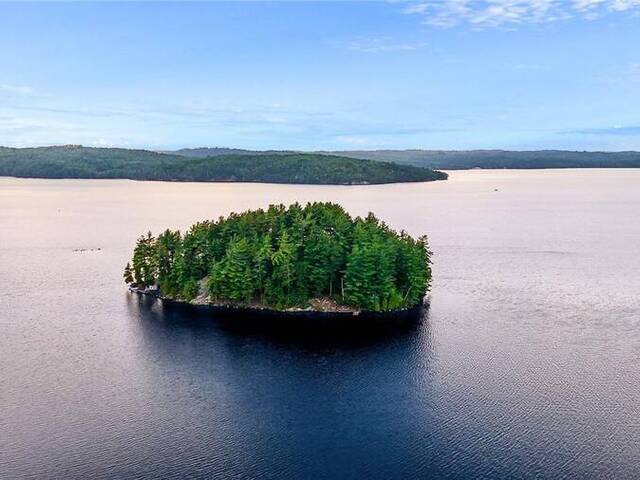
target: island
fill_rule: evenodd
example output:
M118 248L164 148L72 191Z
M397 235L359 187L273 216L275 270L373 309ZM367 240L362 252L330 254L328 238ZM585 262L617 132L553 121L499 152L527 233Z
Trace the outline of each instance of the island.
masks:
M351 216L338 203L315 203L271 206L267 208L231 214L216 221L204 221L195 224L185 233L167 230L155 237L150 231L138 239L131 260L125 267L124 280L134 292L155 295L164 301L206 307L222 313L264 314L271 317L316 315L337 317L360 316L413 316L420 310L431 283L431 256L426 235L415 239L403 231L398 233L370 213L364 218Z
M446 173L416 166L311 153L287 152L272 152L217 155L201 157L191 157L169 153L117 148L93 148L76 145L29 148L14 148L0 147L0 176L31 178L108 179L215 182L252 182L294 184L362 185L407 182L423 182L447 179Z

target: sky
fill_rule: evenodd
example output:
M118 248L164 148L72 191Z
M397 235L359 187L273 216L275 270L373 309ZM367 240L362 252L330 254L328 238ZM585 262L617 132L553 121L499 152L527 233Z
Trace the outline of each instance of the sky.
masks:
M21 147L59 144L164 149L205 146L269 149L317 150L407 148L438 149L505 149L640 150L640 0L424 0L413 2L316 2L156 3L152 2L0 3L0 145Z

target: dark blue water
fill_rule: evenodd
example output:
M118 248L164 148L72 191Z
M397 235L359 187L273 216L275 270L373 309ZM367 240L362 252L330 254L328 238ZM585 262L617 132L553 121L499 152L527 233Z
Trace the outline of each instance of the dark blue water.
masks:
M509 478L640 478L640 224L636 216L640 203L640 173L624 170L612 172L466 172L440 184L344 188L220 185L185 185L133 182L0 180L0 478ZM384 332L293 334L239 330L208 317L163 310L161 304L126 293L120 273L136 235L149 228L179 227L238 208L313 198L338 200L356 214L373 210L397 228L431 235L436 277L429 311L415 326Z

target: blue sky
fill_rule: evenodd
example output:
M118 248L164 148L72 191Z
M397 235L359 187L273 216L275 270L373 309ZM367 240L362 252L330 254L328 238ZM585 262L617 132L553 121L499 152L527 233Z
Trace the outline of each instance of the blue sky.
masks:
M21 146L76 143L87 145L163 148L194 146L224 146L248 148L335 149L417 148L436 149L506 148L515 149L640 150L640 0L430 0L414 2L150 3L0 3L0 145Z

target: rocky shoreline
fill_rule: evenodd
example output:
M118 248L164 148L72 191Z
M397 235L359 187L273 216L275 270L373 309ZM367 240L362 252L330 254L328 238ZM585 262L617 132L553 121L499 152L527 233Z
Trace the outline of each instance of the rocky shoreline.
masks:
M375 311L344 309L336 310L319 310L296 308L297 309L278 310L266 307L225 304L197 303L188 302L164 297L155 289L141 289L134 287L129 287L129 291L139 295L152 297L161 302L163 306L169 309L211 314L222 319L230 319L248 322L269 320L284 323L291 321L297 322L328 323L336 322L353 324L362 322L405 323L419 320L424 312L429 306L429 300L426 296L422 301L409 308L383 311Z

